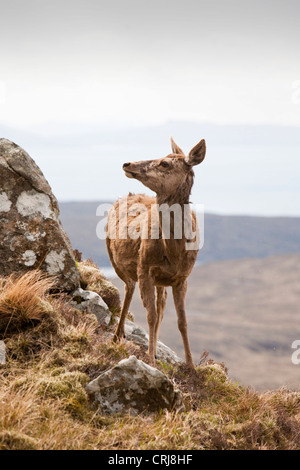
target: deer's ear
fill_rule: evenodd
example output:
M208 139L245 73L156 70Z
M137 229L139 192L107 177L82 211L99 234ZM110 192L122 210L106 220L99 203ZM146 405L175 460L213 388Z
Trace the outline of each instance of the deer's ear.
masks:
M181 149L175 142L171 136L171 144L172 152L175 154L184 155L183 151Z
M192 166L200 164L204 159L205 158L206 150L206 143L204 139L202 139L189 153L185 160L187 164L191 165Z

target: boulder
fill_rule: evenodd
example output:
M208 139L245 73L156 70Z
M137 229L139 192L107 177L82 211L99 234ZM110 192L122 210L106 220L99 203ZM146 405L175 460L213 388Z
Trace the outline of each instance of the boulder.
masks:
M101 325L106 326L110 323L112 315L107 305L104 301L96 292L84 290L82 288L78 288L75 292L72 293L72 297L71 304L75 306L79 310L86 313L90 313L94 314Z
M16 144L6 139L0 139L0 170L1 174L0 187L0 275L5 276L15 272L20 273L30 269L40 269L49 275L57 277L57 289L71 291L79 287L79 275L69 239L64 230L59 219L59 210L58 203L40 169L26 152Z
M172 382L161 372L139 360L134 356L130 356L129 359L122 360L115 366L102 374L87 385L86 390L93 402L99 406L99 411L107 414L122 413L126 412L135 415L144 412L158 412L164 409L170 410L183 408L182 398L180 392L174 389Z

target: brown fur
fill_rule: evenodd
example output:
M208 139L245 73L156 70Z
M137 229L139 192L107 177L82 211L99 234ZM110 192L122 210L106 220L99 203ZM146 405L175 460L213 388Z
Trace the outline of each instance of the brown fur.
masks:
M118 340L124 336L124 330L125 320L137 281L138 282L142 301L147 311L147 317L149 328L149 353L151 364L155 366L155 358L159 327L162 319L167 297L166 287L171 286L178 319L178 326L181 333L185 350L186 363L189 367L194 367L187 334L187 325L185 309L185 300L187 285L187 279L195 263L198 250L186 250L186 238L176 239L174 235L174 214L171 212L171 224L170 239L163 239L161 219L157 212L156 222L159 235L159 239L151 239L150 213L152 204L166 204L170 206L177 203L183 208L183 204L188 204L194 177L193 166L202 162L205 156L206 148L204 140L200 141L191 151L186 158L181 150L171 138L171 144L173 153L164 158L155 160L127 163L123 165L126 176L137 179L156 193L156 197L152 197L141 194L135 195L131 194L115 203L114 209L116 216L116 238L112 237L113 211L109 213L108 219L106 244L111 262L117 274L125 282L125 295L119 323L113 340ZM137 232L148 233L148 239L138 236L135 240L128 236L128 228L133 222L137 222ZM146 213L140 213L130 214L130 208L137 204L143 204L147 209ZM127 199L127 223L122 217L120 209ZM191 212L193 232L196 228L196 215Z

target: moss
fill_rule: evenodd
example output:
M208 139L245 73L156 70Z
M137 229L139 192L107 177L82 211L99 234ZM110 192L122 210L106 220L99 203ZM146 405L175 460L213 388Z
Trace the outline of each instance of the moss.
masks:
M49 371L49 375L52 377L58 377L65 373L66 371L67 370L63 367L56 367L54 368Z
M118 290L101 272L95 264L94 264L90 260L86 261L82 261L78 263L78 268L80 273L81 279L81 284L84 289L90 290L95 292L99 294L108 306L110 310L113 314L119 313L121 309L120 295Z
M57 376L50 376L41 380L39 384L39 389L42 396L53 398L68 399L72 402L74 400L79 403L85 403L87 400L87 396L84 387L89 381L89 377L85 374L75 371L77 372L66 372Z
M241 387L233 381L229 379L225 370L220 364L215 363L211 364L209 364L202 366L198 369L198 373L202 376L204 382L203 385L207 392L209 391L211 401L218 403L224 400L230 403L237 403L240 397L243 395L244 391L242 387Z
M65 350L61 349L57 349L50 352L45 359L44 363L44 367L49 368L57 368L62 367L69 363L71 358L69 354Z
M76 342L66 343L62 350L63 352L67 354L73 358L77 358L81 356L83 353L85 349L85 348L82 347L82 343L78 342Z
M129 354L127 350L126 345L125 343L102 343L99 347L99 353L106 358L109 362L109 363L119 361L121 360L129 357Z
M225 370L218 364L216 363L212 363L214 364L209 364L202 366L201 366L197 369L202 375L207 382L213 381L219 383L224 384L228 382L228 377Z
M11 430L7 430L0 432L0 450L38 450L39 448L38 441L35 439L23 433L17 431Z

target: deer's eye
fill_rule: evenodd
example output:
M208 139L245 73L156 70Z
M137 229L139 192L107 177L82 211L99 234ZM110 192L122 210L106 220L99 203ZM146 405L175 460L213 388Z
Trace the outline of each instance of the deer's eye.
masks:
M165 168L169 167L169 163L165 161L162 161L160 164L161 166Z

